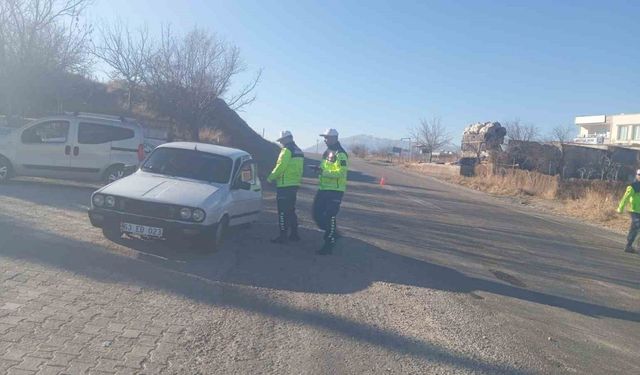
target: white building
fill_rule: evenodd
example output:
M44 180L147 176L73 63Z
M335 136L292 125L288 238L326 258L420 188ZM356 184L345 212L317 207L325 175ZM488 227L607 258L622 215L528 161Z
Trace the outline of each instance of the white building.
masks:
M579 116L575 118L575 123L579 128L579 133L578 137L574 139L574 143L593 144L600 144L630 146L640 146L640 114L620 114L618 115L601 115Z

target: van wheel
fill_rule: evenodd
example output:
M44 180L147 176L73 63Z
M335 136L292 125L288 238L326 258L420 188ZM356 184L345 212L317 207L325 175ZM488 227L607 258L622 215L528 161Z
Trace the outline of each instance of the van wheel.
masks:
M109 184L120 179L124 177L125 173L124 166L120 165L115 165L108 168L105 173L103 179L106 184Z
M0 157L0 184L5 182L9 180L11 176L12 170L11 164L10 163L6 158L2 157Z
M212 253L218 251L221 247L228 231L229 220L225 215L218 224L215 229L213 233L204 235L200 244L199 243L200 249L203 253Z

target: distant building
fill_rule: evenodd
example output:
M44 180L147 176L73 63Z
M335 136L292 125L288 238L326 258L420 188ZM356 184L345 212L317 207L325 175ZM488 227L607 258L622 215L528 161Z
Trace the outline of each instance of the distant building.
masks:
M587 144L617 145L622 146L635 146L640 147L640 114L620 114L618 115L603 115L579 116L575 118L575 123L579 128L579 135L574 139L574 143Z

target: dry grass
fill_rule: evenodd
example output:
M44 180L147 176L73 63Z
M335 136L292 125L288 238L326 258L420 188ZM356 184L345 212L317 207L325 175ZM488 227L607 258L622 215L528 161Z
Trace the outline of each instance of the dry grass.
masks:
M495 173L485 165L476 166L476 177L464 177L460 176L457 168L455 174L445 173L432 165L427 167L413 164L410 169L418 170L426 174L478 190L497 195L527 197L545 202L544 208L559 214L581 219L621 231L628 229L628 216L615 213L618 203L623 194L627 184L619 182L612 182L593 180L571 180L563 181L556 176L550 176L535 172L520 170L503 170Z
M476 177L466 177L456 176L457 183L476 189L499 195L522 195L539 197L545 199L553 199L558 196L559 180L556 176L549 176L538 173L521 170L511 170L498 174L494 174L490 169L483 165L476 168Z
M620 230L625 229L628 225L628 216L617 214L616 209L620 199L624 193L626 185L618 182L588 181L563 182L563 191L565 196L559 198L564 204L564 208L569 215L586 219L593 222L601 223Z

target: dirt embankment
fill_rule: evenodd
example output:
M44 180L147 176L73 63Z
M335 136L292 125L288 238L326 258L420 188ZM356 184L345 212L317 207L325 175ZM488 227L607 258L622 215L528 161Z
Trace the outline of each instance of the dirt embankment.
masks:
M211 120L209 127L219 130L222 134L223 141L220 144L244 150L250 153L258 163L260 176L264 176L268 174L275 163L279 152L279 148L276 144L266 140L252 129L244 120L221 99L217 99L215 105L214 116Z

